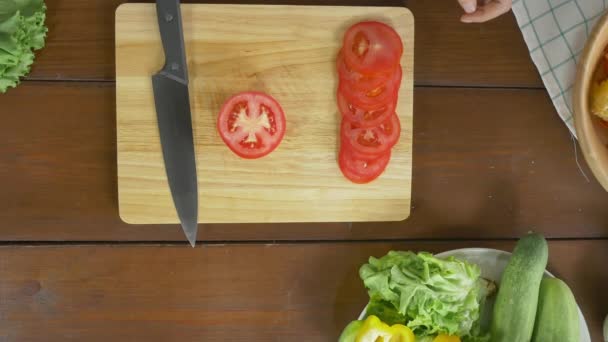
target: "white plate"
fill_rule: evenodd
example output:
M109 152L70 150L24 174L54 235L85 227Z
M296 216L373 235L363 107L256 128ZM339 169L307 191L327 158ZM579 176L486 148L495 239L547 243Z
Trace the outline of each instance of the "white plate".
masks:
M453 256L459 259L466 260L467 262L477 264L480 268L482 277L493 281L499 283L503 272L510 258L511 253L493 249L479 248L466 248L464 249L458 249L436 254L437 257L442 258ZM580 342L591 342L590 334L584 317L579 306L580 338ZM358 319L364 318L367 306L360 315ZM554 277L549 271L544 271L546 275ZM493 305L493 300L490 300L487 305ZM491 318L489 317L482 317L482 320Z

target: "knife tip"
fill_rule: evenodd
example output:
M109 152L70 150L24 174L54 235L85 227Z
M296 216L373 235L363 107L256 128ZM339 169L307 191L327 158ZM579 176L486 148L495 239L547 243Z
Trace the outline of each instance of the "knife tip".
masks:
M191 246L191 247L195 247L196 242L197 238L197 234L198 228L196 223L195 223L191 225L183 225L183 229L187 239Z

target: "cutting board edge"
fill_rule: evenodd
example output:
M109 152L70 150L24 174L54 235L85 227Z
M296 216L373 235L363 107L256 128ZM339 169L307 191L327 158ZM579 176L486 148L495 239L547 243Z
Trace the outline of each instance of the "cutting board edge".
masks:
M272 220L268 221L258 220L245 220L241 221L237 220L199 220L198 224L270 224L293 223L333 223L356 222L372 222L370 223L379 222L401 222L407 220L411 215L411 210L407 210L404 216L399 216L398 218L366 219L337 219L315 220ZM135 226L152 225L164 225L179 224L179 221L165 221L161 220L149 221L131 221L122 215L119 209L119 217L124 223Z
M405 6L360 6L338 5L299 5L277 4L227 4L214 3L216 4L208 3L182 3L181 6L190 6L194 5L198 6L215 7L219 8L228 6L235 7L245 7L252 8L250 7L265 8L263 7L272 8L291 8L312 9L321 7L325 9L354 8L387 9L406 10L408 15L414 20L413 14L409 8ZM115 13L115 19L123 11L129 9L129 7L152 6L156 5L153 3L141 3L136 2L132 3L123 3L117 6Z

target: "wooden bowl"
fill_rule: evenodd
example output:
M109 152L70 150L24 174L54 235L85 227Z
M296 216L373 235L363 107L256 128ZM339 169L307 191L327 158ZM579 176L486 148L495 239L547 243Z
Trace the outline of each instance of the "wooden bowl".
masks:
M579 143L583 152L584 157L596 178L604 188L608 192L608 127L602 125L601 120L590 112L590 91L594 76L605 47L608 45L608 16L606 13L598 22L590 35L579 61L576 78L573 90L574 121Z

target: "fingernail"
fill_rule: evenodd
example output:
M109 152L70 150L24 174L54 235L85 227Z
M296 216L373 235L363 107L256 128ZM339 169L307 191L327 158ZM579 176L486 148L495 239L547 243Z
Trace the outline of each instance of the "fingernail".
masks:
M471 23L472 21L469 17L465 16L462 16L461 18L461 22L466 23Z
M463 7L464 7L465 12L470 14L476 11L476 7L474 3L472 3L468 2L470 3L465 3Z

